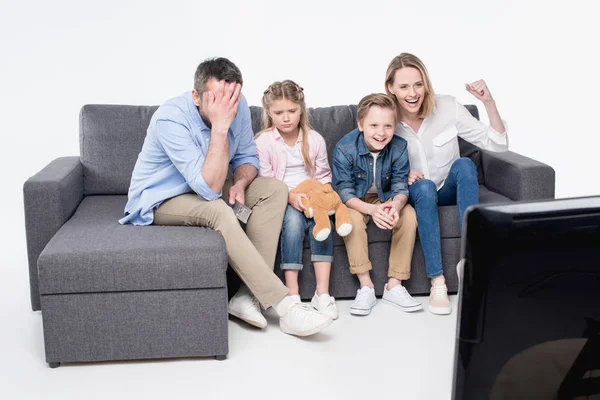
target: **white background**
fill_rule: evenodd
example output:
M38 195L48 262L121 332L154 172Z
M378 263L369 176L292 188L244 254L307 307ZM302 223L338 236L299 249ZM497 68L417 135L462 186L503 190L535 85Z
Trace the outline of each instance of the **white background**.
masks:
M565 197L600 194L598 171L598 98L600 78L598 5L596 1L415 1L265 1L261 2L180 0L160 1L105 0L101 1L0 1L0 83L2 202L0 269L1 333L10 327L13 315L29 312L22 195L22 183L56 157L78 154L78 111L84 103L102 103L155 105L192 88L194 70L205 57L227 56L241 68L245 83L243 91L250 104L259 105L262 92L272 81L291 78L303 86L310 106L357 103L364 94L383 90L383 81L388 62L403 50L418 55L429 69L436 92L455 95L461 102L481 105L464 90L464 83L485 78L497 103L502 117L509 122L511 150L549 164L556 170L556 196ZM0 346L11 346L0 337Z

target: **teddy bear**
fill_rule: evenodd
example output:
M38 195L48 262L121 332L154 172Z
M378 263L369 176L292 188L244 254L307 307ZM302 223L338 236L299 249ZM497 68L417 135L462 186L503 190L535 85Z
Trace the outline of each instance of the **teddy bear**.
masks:
M313 233L315 240L322 241L326 239L331 232L329 216L335 214L336 224L336 231L341 236L347 236L352 230L352 222L347 208L342 202L338 194L335 192L330 184L323 184L317 180L311 179L306 179L290 192L295 193L302 193L307 195L307 198L302 198L301 200L306 209L304 213L307 218L314 218L315 222Z

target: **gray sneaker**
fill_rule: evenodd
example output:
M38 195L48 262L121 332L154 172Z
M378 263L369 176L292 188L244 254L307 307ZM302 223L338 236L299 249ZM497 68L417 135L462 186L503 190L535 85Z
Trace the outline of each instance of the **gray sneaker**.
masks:
M388 303L395 305L399 307L406 312L412 312L420 310L423 308L422 303L414 299L408 292L405 287L399 284L390 290L387 290L387 283L384 287L383 296L383 300Z

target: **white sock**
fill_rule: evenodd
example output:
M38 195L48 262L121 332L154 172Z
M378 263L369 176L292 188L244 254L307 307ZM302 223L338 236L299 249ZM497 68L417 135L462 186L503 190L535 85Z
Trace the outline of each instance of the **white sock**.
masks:
M275 311L280 318L286 315L286 314L290 307L297 303L295 301L291 296L285 296L284 298L272 306Z

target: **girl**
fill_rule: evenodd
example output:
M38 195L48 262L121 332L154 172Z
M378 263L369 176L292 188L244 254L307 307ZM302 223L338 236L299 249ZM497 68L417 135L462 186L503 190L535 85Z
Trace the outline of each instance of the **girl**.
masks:
M402 53L391 61L386 73L385 88L387 93L395 98L398 109L399 122L395 134L407 140L410 166L408 179L409 189L409 202L416 210L419 235L425 259L427 275L431 280L429 311L436 314L449 314L451 310L442 269L440 232L437 207L456 204L461 231L464 213L469 206L478 203L479 195L476 165L468 158L460 158L458 140L459 136L481 148L492 151L507 151L508 145L505 123L501 120L498 109L483 79L466 85L466 90L483 102L491 125L486 126L473 117L464 106L451 96L434 94L429 75L422 61L412 54Z
M331 183L331 170L328 162L325 142L322 136L312 129L308 121L303 89L291 80L272 83L264 93L262 100L264 129L257 135L256 143L260 164L259 175L279 179L286 183L290 191L305 179L315 179L324 184ZM288 205L284 218L281 235L281 268L284 272L286 285L295 301L300 302L298 282L298 275L303 266L302 257L304 238L308 230L310 242L311 254L316 276L316 292L311 301L312 306L320 312L334 319L339 318L334 298L329 295L329 281L333 251L333 237L331 233L326 240L320 242L315 240L312 233L315 221L311 218L307 219L303 214L304 208L302 201L304 194L289 193Z

